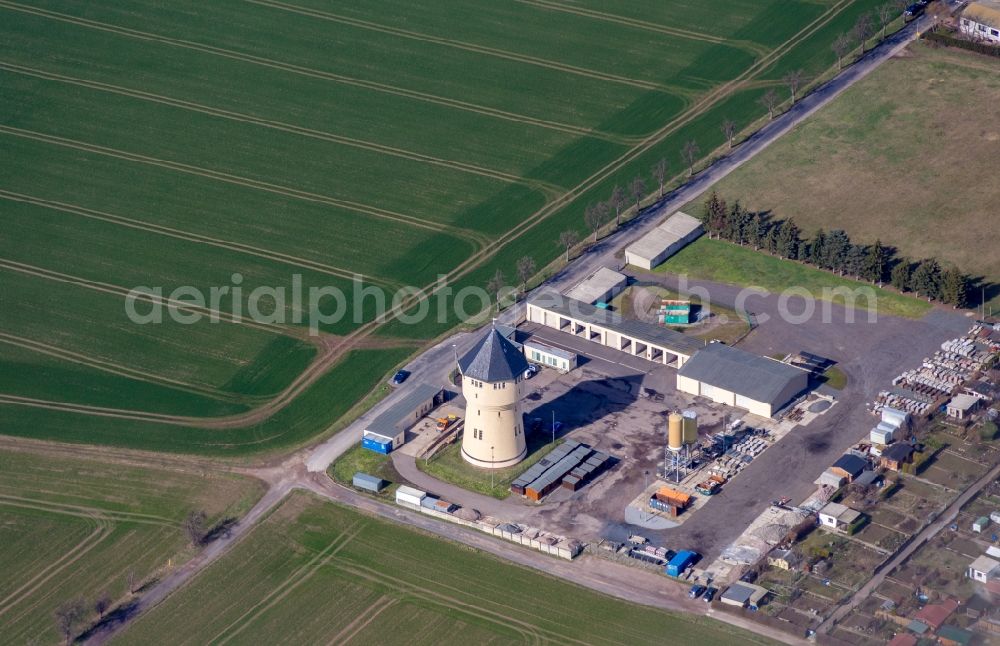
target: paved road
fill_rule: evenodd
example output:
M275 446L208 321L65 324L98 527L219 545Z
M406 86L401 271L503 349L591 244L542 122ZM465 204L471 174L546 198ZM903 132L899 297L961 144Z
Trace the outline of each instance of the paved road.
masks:
M964 492L950 505L945 509L937 519L918 534L916 538L894 557L889 562L886 566L855 593L847 603L840 606L820 625L817 632L826 633L854 608L863 603L878 586L883 582L884 578L902 564L926 542L954 521L962 507L976 494L1000 476L1000 465L997 465L989 472Z
M474 342L474 336L460 333L436 345L412 361L407 368L414 374L410 381L367 414L336 435L312 449L291 455L278 469L246 470L265 479L271 485L269 491L230 535L207 547L204 553L156 584L144 594L131 618L156 605L229 550L293 488L301 488L382 517L413 526L468 544L516 563L541 570L613 596L648 605L690 612L706 613L704 606L694 608L677 586L665 585L660 576L588 556L570 563L499 541L476 531L440 522L365 497L336 486L321 474L330 463L359 441L364 424L420 382L444 384L456 351L461 352ZM547 282L547 286L565 290L599 267L617 265L616 251L649 231L665 215L670 214L712 186L906 46L930 23L926 16L909 25L763 128L742 144L616 232L602 240ZM717 612L712 616L787 643L802 641L776 630ZM91 637L91 642L102 643L124 628L127 622L117 624ZM503 314L500 322L513 323L514 307Z

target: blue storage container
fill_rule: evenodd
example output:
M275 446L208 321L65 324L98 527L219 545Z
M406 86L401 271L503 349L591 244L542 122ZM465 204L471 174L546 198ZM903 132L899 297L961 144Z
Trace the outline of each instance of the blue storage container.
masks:
M669 562L666 569L666 574L670 576L677 577L682 573L698 558L698 554L689 550L680 550Z
M372 437L363 437L362 444L363 448L371 450L381 454L389 454L392 449L391 441L380 441Z

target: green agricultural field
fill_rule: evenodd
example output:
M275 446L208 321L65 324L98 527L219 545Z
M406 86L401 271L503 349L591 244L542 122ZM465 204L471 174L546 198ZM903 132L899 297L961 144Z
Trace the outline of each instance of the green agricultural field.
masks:
M172 643L270 643L289 640L301 643L435 644L445 642L481 643L522 641L624 644L662 643L665 635L678 642L706 644L764 643L762 638L708 619L674 614L619 601L458 546L317 499L305 493L294 493L229 553L120 634L119 643L144 645L170 634Z
M98 620L91 604L105 592L115 607L128 601L127 572L135 570L136 588L178 566L193 554L181 523L191 511L202 510L208 515L207 527L242 516L264 492L260 482L241 477L190 472L171 468L143 468L64 453L39 455L0 449L0 543L5 547L0 553L0 640L4 643L58 643L61 639L53 619L53 611L62 604L81 597L88 604L85 619L78 627L81 632Z
M512 279L516 260L528 254L542 268L560 253L554 242L565 228L582 229L582 206L631 181L663 157L680 178L679 148L693 138L707 157L723 142L719 124L727 117L746 129L762 117L756 99L779 70L803 67L812 76L833 63L829 43L876 0L745 0L713 6L691 3L669 9L651 0L613 7L556 0L492 3L457 0L418 4L394 0L348 4L315 0L123 1L1 0L0 10L0 138L5 154L0 164L0 371L0 433L182 452L238 454L295 446L343 426L340 420L419 345L458 324L457 316L408 324L377 319L379 306L405 285L427 288L445 274L455 287L483 286L498 268ZM200 322L137 325L126 317L126 295L137 286L218 294L220 300L180 310L203 315ZM343 306L326 296L317 309L345 313L334 321L310 321L310 304L292 297L296 285L349 292ZM306 386L264 416L254 413L305 376ZM264 320L229 322L225 313L259 311ZM219 419L235 415L246 425L218 430ZM331 351L341 358L313 369ZM361 299L350 293L357 283L368 289Z
M846 301L840 289L858 295L851 299L854 307L876 311L880 314L917 318L928 312L931 306L926 301L837 275L800 263L786 260L725 241L703 237L685 248L656 268L656 272L668 272L687 275L693 278L757 287L776 293L792 287L806 290L816 299L844 305ZM872 298L868 298L865 292L855 290L871 290Z
M916 259L934 257L994 284L1000 282L1000 255L995 252L994 220L990 216L1000 195L1000 186L994 174L1000 162L997 142L1000 138L1000 68L992 60L967 52L915 44L852 88L716 186L720 195L731 201L738 199L748 208L768 210L782 218L792 218L810 237L817 228L844 228L857 242L870 243L877 239L898 249L898 254ZM995 287L986 295L995 310L1000 309L1000 290Z

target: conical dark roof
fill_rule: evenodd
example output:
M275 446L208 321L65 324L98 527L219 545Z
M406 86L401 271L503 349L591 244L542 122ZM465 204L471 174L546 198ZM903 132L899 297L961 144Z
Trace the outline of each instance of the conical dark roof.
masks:
M512 380L517 376L522 375L528 367L528 363L523 354L513 343L502 336L495 328L491 328L483 338L467 353L459 361L459 366L464 376L486 382L495 382Z

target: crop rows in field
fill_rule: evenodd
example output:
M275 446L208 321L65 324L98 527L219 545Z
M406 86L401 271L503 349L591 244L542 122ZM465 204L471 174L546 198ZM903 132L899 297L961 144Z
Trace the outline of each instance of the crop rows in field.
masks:
M140 583L171 560L186 558L186 540L180 524L189 511L203 508L212 524L231 514L241 514L261 494L257 483L237 477L185 473L94 462L90 459L0 451L0 541L4 546L0 560L5 575L0 582L0 638L4 643L55 642L60 639L52 617L55 607L81 596L89 604L104 592L117 602L127 598L125 574L134 567ZM88 607L87 620L95 619Z
M216 324L136 326L124 319L124 292L135 285L190 286L203 291L240 277L244 286L290 287L296 273L304 286L349 287L355 275L385 294L406 283L425 287L447 272L479 286L498 264L509 274L517 256L532 255L542 265L558 251L553 242L562 228L579 225L579 204L645 171L660 156L674 158L683 140L695 136L706 151L721 138L717 125L725 116L749 124L757 92L724 86L791 62L827 56L831 21L849 20L870 1L734 3L721 10L691 5L667 14L653 1L609 11L551 0L523 0L488 4L457 0L419 7L397 0L338 7L314 0L264 0L160 3L150 0L67 5L53 0L0 1L0 77L5 87L0 135L9 163L0 164L0 203L9 234L0 241L4 299L18 310L0 324L0 362L34 374L22 383L4 382L0 395L22 398L0 428L4 432L152 447L167 446L168 425L124 420L63 405L88 405L194 418L238 415L291 386L315 352L296 327L302 304L266 302L294 323L287 325ZM339 364L323 381L334 404L289 412L290 427L255 419L243 432L182 428L171 450L248 450L301 441L327 428L350 404L408 352L397 349L380 353L373 370ZM365 301L341 321L320 326L323 334L348 335L374 318L374 301ZM404 328L391 324L381 334L406 338L431 337L455 321ZM56 403L31 410L24 398ZM483 252L497 254L487 269Z
M669 634L679 641L721 645L734 637L723 626L621 602L448 543L321 501L305 493L295 493L249 534L238 546L120 635L123 643L145 643L159 635L170 634L176 643L292 641L304 643L334 642L431 644L454 640L456 634L471 642L526 640L535 642L652 643Z

